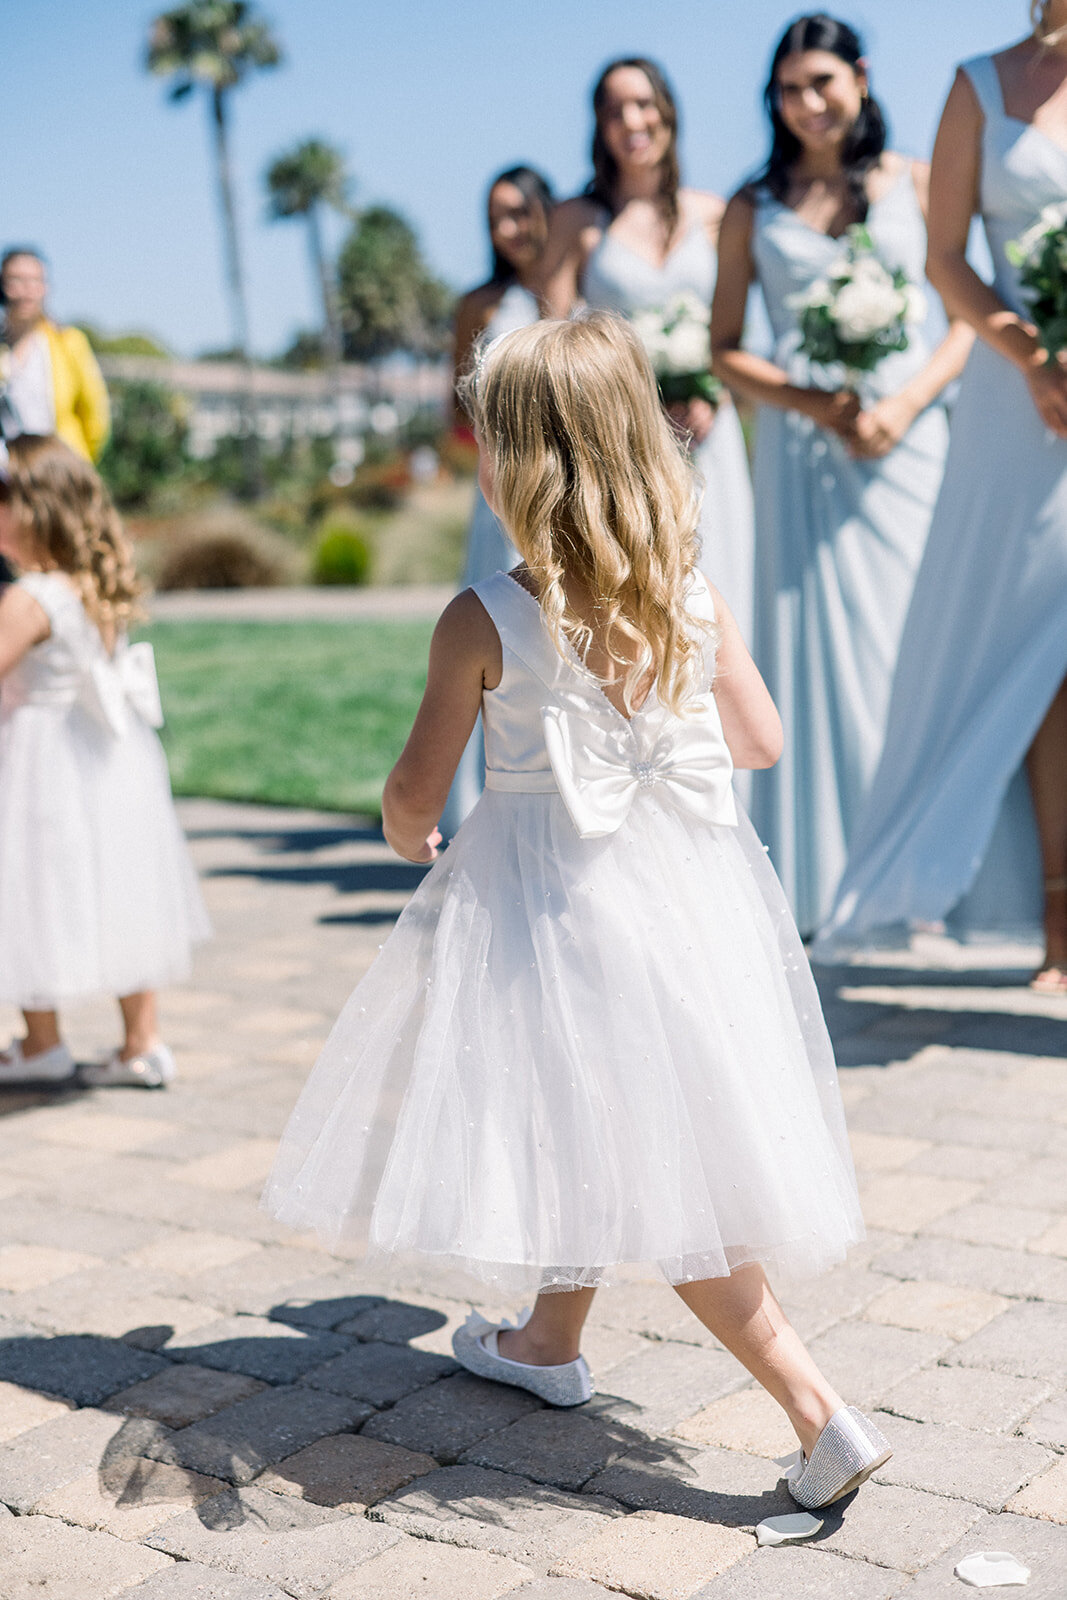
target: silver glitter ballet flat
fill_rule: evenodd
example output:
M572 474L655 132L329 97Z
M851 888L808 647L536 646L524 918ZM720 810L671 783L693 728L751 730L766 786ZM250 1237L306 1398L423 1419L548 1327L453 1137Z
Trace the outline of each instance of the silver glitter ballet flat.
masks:
M844 1407L837 1411L823 1429L806 1463L801 1451L797 1453L786 1474L789 1490L795 1501L806 1509L813 1510L824 1507L852 1492L892 1456L891 1446L876 1426L855 1407Z
M476 1312L472 1312L464 1325L453 1334L452 1346L456 1360L471 1373L490 1380L525 1389L553 1406L563 1408L577 1406L589 1400L593 1393L590 1372L582 1355L568 1363L551 1366L538 1366L510 1360L497 1352L497 1335L506 1328L524 1326L525 1313L514 1323L491 1324Z
M59 1082L73 1078L76 1070L75 1062L67 1046L61 1042L48 1050L28 1057L24 1055L21 1040L14 1039L6 1050L0 1051L0 1083L23 1084L32 1084L36 1082Z

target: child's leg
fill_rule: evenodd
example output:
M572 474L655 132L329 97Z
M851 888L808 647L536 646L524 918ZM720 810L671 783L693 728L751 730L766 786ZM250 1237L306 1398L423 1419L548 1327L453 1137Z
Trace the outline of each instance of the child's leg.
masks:
M735 1356L785 1410L805 1452L809 1454L824 1426L844 1402L826 1381L782 1310L759 1264L747 1264L726 1277L674 1285L680 1297L722 1344Z
M498 1336L497 1349L507 1359L537 1366L561 1365L576 1360L580 1352L580 1335L595 1293L594 1288L538 1294L531 1317L523 1328L503 1330Z
M159 1044L158 1019L156 997L154 991L145 991L118 998L123 1018L125 1038L120 1057L124 1060L128 1060L152 1050Z
M28 1059L57 1047L61 1043L56 1010L28 1011L22 1013L26 1028L26 1036L23 1046L23 1058Z

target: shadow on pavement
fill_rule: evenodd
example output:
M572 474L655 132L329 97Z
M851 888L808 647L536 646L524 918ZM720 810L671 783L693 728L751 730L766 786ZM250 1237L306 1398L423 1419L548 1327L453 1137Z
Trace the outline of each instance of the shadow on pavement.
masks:
M589 1490L628 1509L659 1509L732 1527L751 1527L762 1518L796 1509L781 1483L770 1488L774 1465L766 1462L768 1487L756 1494L700 1486L700 1448L640 1430L640 1407L605 1392L573 1410L555 1411L524 1392L473 1377L447 1357L415 1349L407 1341L446 1324L443 1312L370 1294L287 1302L271 1309L278 1337L263 1333L263 1319L249 1317L250 1336L240 1337L241 1316L219 1320L220 1338L178 1338L169 1324L131 1329L118 1339L13 1328L0 1341L0 1379L95 1412L115 1414L116 1427L102 1451L97 1469L98 1490L107 1502L124 1509L174 1502L176 1517L189 1509L175 1500L174 1479L160 1465L212 1477L227 1485L195 1506L201 1525L221 1533L261 1519L239 1491L281 1464L283 1493L324 1508L366 1505L364 1484L345 1477L344 1452L358 1458L357 1434L433 1458L440 1467L378 1490L371 1498L417 1494L421 1516L470 1516L481 1522L507 1522L507 1504L526 1499L535 1510L554 1489ZM14 1508L29 1513L36 1501L80 1474L67 1470L60 1441L34 1446L31 1430L0 1444L0 1476L10 1457L16 1463L49 1450L59 1460L54 1482ZM348 1438L328 1475L309 1445ZM469 1466L496 1470L472 1494Z

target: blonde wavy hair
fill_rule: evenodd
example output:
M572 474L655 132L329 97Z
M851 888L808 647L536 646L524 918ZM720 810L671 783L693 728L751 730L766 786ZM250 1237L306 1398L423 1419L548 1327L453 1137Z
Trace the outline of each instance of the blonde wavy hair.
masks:
M1030 0L1030 15L1033 37L1040 43L1051 48L1067 40L1067 23L1055 29L1049 29L1046 19L1049 9L1049 0Z
M92 466L57 437L24 435L9 442L6 492L15 514L33 542L36 555L44 567L69 574L76 583L87 613L105 636L112 637L130 622L140 590L130 545L106 488Z
M686 593L697 556L699 502L687 453L667 423L647 356L628 323L611 313L594 311L574 320L541 322L500 337L478 352L472 372L461 383L462 394L492 465L494 505L533 577L549 631L561 655L569 644L585 659L594 634L568 601L567 579L577 580L592 597L602 620L605 649L623 671L624 702L632 710L638 688L652 671L659 700L679 712L696 687L708 624L686 613Z

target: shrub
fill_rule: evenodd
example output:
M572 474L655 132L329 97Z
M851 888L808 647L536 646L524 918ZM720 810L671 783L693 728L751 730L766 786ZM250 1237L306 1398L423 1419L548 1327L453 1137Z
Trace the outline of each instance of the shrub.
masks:
M115 382L111 388L113 411L112 432L99 466L117 505L124 509L143 509L151 504L161 488L180 479L188 464L186 449L187 428L180 401L169 391L155 382Z
M268 533L250 518L239 513L222 513L188 521L167 548L160 561L156 587L161 590L272 587L288 581L291 576L292 556L281 539Z
M371 551L367 537L355 527L344 523L329 523L321 531L314 550L312 568L313 581L317 584L330 585L364 585L368 580L371 562Z

